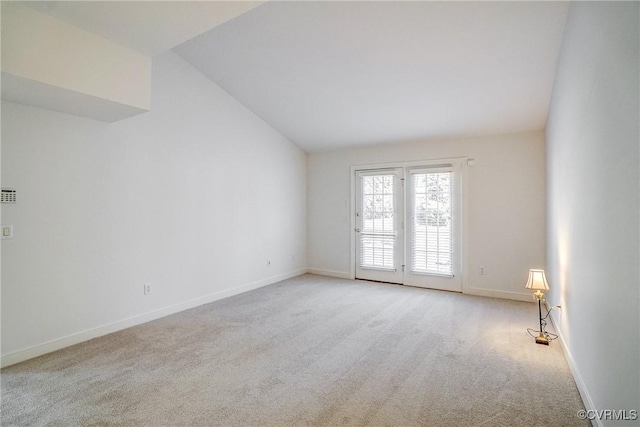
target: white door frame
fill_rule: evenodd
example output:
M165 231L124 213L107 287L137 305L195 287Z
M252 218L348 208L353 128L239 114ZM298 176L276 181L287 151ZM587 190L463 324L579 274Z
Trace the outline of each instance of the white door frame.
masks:
M444 158L430 159L418 161L367 164L353 165L350 169L350 241L350 270L349 274L351 279L355 279L356 245L357 244L355 235L356 221L356 171L372 169L409 168L423 166L431 167L446 164L454 164L459 167L461 184L460 193L461 228L460 269L462 276L462 293L469 293L468 282L468 215L468 159L467 157L455 157L453 158ZM407 201L405 197L405 211Z

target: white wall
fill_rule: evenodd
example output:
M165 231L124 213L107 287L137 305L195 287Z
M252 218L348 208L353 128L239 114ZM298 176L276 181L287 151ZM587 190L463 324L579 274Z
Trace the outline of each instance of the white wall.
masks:
M318 273L348 277L350 270L350 166L355 165L424 160L453 157L467 157L476 159L476 166L468 168L467 209L469 220L467 233L468 243L468 276L466 280L469 293L531 301L531 296L524 289L529 268L545 268L545 183L544 136L542 132L529 133L467 139L423 141L394 145L312 154L308 158L308 209L309 269ZM485 266L486 275L480 275L478 269Z
M2 352L5 365L49 350L178 310L304 272L306 265L306 154L172 52L154 58L152 81L152 112L111 124L6 102L2 104L2 186L16 188L18 204L1 206L3 223L14 224L15 239L2 241ZM143 296L143 283L152 283L153 294Z
M571 2L547 127L548 221L548 270L551 289L549 301L564 306L553 318L566 344L567 355L586 403L592 409L640 410L640 323L639 224L640 220L639 129L639 6L637 2ZM636 419L626 425L639 425ZM617 423L604 421L605 425Z
M30 105L55 109L59 111L110 121L131 116L148 110L150 102L150 76L151 58L25 6L12 2L2 2L2 43L3 99ZM78 108L76 103L82 103L83 109ZM46 91L46 97L37 95Z

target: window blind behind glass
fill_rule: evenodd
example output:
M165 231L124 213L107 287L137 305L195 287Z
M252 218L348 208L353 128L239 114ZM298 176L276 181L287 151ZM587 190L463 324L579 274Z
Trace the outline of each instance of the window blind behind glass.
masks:
M395 241L394 218L394 175L372 175L361 177L362 193L362 203L361 210L363 219L360 240L361 249L360 266L367 268L394 269L394 255Z
M412 232L411 271L417 273L453 276L453 242L452 205L453 171L440 171L434 172L419 171L411 174L413 194Z

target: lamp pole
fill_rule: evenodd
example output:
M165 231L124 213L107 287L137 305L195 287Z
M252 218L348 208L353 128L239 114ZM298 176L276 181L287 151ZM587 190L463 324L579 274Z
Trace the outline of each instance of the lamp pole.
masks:
M542 316L541 305L541 299L543 298L544 294L538 290L534 295L538 301L539 311L539 335L536 339L536 343L545 345L549 345L549 342L543 332Z

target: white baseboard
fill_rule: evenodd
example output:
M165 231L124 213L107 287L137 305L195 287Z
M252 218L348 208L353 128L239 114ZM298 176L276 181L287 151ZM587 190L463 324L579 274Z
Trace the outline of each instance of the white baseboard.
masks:
M465 289L463 293L471 295L499 298L506 299L529 302L534 302L532 294L528 293L524 293L507 291L503 291L480 288L470 287L472 288Z
M554 319L555 314L552 310L550 317L555 333L558 335L558 340L560 343L564 353L580 395L587 411L596 410L596 408L589 394L581 374L572 356L572 354L563 337L562 332L557 326L556 320ZM600 427L604 426L601 420L597 417L593 420L591 420L591 424Z
M528 293L492 290L493 289L476 288L472 287L464 290L463 293L472 295L506 299L529 302L535 302L532 297L532 294ZM307 268L307 273L345 279L353 279L349 272L343 272L311 268Z
M325 276L327 276L345 279L352 279L349 272L340 272L336 271L319 269L309 268L308 270L307 268L307 273Z
M305 273L307 269L300 269L270 277L210 294L173 305L165 307L118 321L70 335L0 356L0 366L5 367L55 351L124 329L151 321L195 307L249 291L300 275Z

